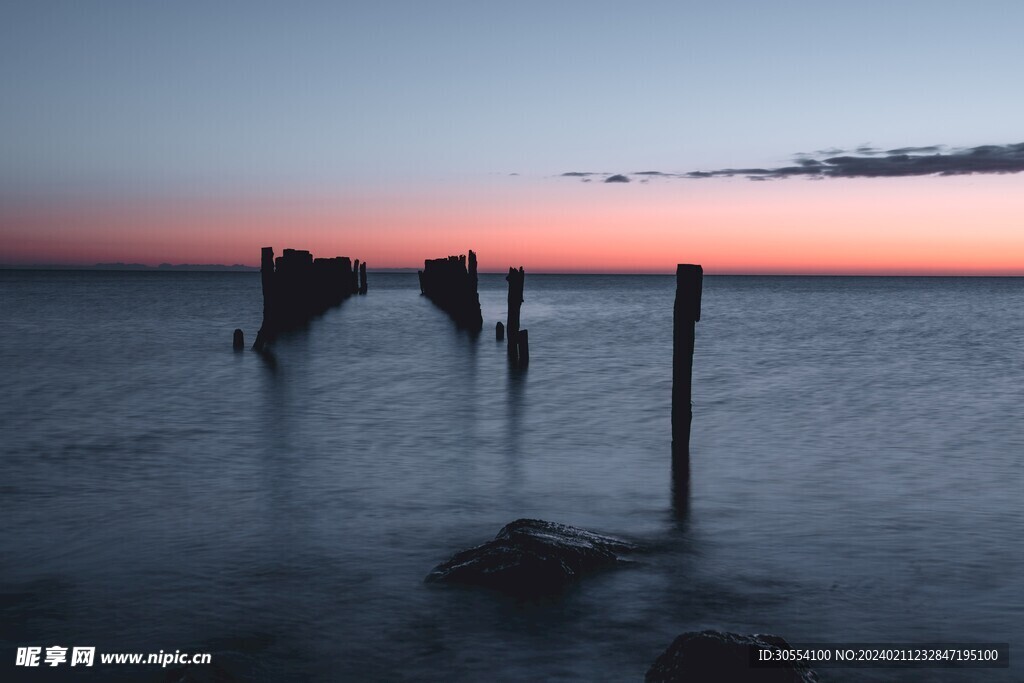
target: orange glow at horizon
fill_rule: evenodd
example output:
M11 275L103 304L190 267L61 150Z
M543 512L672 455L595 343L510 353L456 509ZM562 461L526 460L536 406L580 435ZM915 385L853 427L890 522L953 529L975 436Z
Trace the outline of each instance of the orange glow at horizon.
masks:
M252 201L196 200L69 201L38 203L8 201L0 206L0 263L58 263L83 265L101 262L258 264L260 246L305 248L319 256L346 255L366 261L373 268L421 267L423 259L476 250L482 271L503 271L512 264L536 272L673 272L677 262L702 263L708 273L899 274L1024 275L1024 176L972 176L948 178L751 182L738 179L719 181L669 181L613 186L554 178L535 183L519 179L472 188L437 188L402 193L381 191L343 197L257 199Z

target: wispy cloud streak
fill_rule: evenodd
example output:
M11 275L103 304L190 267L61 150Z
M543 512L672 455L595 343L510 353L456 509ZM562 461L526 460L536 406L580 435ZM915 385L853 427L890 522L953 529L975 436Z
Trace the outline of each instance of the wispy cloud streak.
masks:
M745 177L751 180L767 180L801 177L817 179L828 178L875 178L937 175L942 176L977 174L1006 174L1024 172L1024 143L1003 145L987 145L968 148L949 148L939 145L881 150L864 144L853 150L833 149L821 150L811 154L796 154L793 165L771 168L732 168L672 173L657 171L640 171L633 174L646 177L681 178L695 179L717 177ZM628 182L628 176L618 174L579 172L569 172L561 175L589 179L594 176L605 177L605 182Z

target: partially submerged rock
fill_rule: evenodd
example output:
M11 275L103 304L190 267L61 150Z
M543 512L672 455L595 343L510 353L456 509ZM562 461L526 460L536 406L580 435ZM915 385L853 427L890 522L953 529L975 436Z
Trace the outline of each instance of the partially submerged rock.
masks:
M732 683L818 683L818 676L803 663L788 663L782 668L751 668L751 651L754 647L775 649L788 648L789 644L781 637L770 635L744 635L733 633L707 630L700 632L687 632L677 637L665 652L661 654L647 672L645 678L645 683L701 683L707 681L728 681Z
M632 543L566 525L538 520L519 519L503 527L492 541L458 553L450 559L434 568L426 578L427 582L448 582L483 586L520 596L541 595L557 592L586 572L617 565L621 561L620 554L637 549Z

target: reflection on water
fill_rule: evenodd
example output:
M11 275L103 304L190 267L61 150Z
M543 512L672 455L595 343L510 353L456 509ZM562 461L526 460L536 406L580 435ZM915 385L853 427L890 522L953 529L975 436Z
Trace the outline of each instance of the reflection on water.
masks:
M693 441L689 477L672 475L669 424L672 277L527 276L523 321L531 332L531 365L525 373L508 368L504 343L467 336L419 294L415 275L371 275L371 290L276 343L273 356L231 352L232 329L256 333L262 304L256 274L2 272L6 388L0 402L3 430L0 547L0 635L7 653L17 644L95 644L100 651L210 650L220 664L244 680L636 680L678 632L702 628L778 633L792 640L1021 641L1024 612L1020 420L1024 286L1019 280L824 278L706 278L695 360ZM557 600L522 604L491 593L424 585L426 571L455 551L482 542L517 517L538 517L634 538L649 548L631 569L593 576ZM504 316L505 281L498 275L480 278L485 326ZM829 680L921 680L915 673L832 669ZM84 680L140 680L139 671L110 667L76 676ZM928 670L929 681L967 681L977 672ZM1013 671L985 671L985 681L1017 680Z

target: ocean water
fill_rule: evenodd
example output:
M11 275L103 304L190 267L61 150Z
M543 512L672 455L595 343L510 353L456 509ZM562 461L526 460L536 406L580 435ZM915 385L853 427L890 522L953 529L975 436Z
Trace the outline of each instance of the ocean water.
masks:
M480 277L485 332L474 340L419 294L415 274L370 274L370 290L277 342L275 367L250 352L232 353L231 332L241 326L250 344L260 323L262 301L258 274L51 272L0 272L0 368L0 655L11 665L18 645L93 645L101 652L205 652L240 681L391 681L639 681L655 657L682 631L708 628L778 634L792 641L1010 642L1012 662L1024 640L1024 315L1024 279L706 277L694 362L694 412L690 487L673 490L670 474L670 428L672 276L527 276L522 317L531 339L531 367L511 371L492 328L505 314L505 282L500 274ZM543 518L634 539L647 548L629 568L590 576L557 599L523 603L487 591L425 585L424 575L454 552L490 539L503 524L521 517ZM1004 670L821 669L828 681L1020 681L1024 668ZM97 665L91 670L5 669L4 680L160 681L160 667Z

